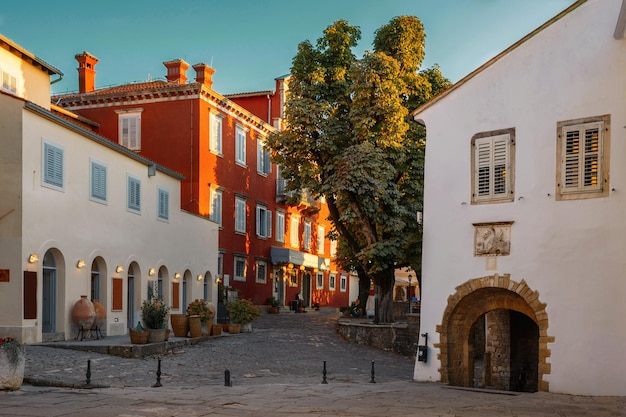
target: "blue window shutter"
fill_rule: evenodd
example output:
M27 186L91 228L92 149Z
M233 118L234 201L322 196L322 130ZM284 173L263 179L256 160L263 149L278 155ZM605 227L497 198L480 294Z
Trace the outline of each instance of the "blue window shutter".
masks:
M44 181L49 184L54 185L59 187L63 187L63 149L54 146L46 143L44 146L45 169L44 176Z

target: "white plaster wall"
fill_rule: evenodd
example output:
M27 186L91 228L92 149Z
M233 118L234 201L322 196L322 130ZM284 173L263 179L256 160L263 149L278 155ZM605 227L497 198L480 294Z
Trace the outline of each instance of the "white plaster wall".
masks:
M50 109L50 84L51 78L49 74L17 57L12 53L3 48L0 48L0 69L9 72L12 76L16 77L17 85L16 95L33 102L47 109ZM59 76L55 75L53 79L57 79Z
M626 303L622 302L626 291L626 221L623 214L626 203L626 41L612 38L622 0L590 0L488 67L447 96L418 115L426 123L427 137L424 219L423 294L420 332L429 334L429 363L416 362L414 378L418 380L440 380L438 350L432 347L440 341L435 327L440 324L448 296L455 293L455 287L471 279L494 274L510 274L513 281L525 280L531 289L539 291L539 300L546 304L549 323L548 334L556 339L549 345L551 373L545 376L552 392L595 395L626 395L624 380L626 365L621 357L626 344ZM610 185L609 197L570 201L556 201L556 123L560 121L611 114ZM471 205L470 140L475 133L512 127L516 129L515 202L489 205ZM485 258L473 257L474 222L513 221L510 256L498 257L496 271L488 271Z
M146 299L147 279L156 279L157 275L148 277L149 268L165 266L168 272L169 285L164 288L164 300L171 305L171 284L173 275L179 271L182 292L182 276L188 269L194 279L190 280L192 295L187 299L203 298L203 282L194 278L208 272L214 277L217 272L217 227L215 223L180 210L180 181L158 170L155 176L149 177L147 165L101 145L24 109L23 128L23 231L22 252L25 263L29 253L36 252L41 257L37 267L40 285L43 256L48 249L56 248L64 255L65 289L62 309L65 316L56 331L64 331L69 338L71 308L81 295L89 293L91 263L96 256L101 256L106 261L106 269L101 278L107 280L106 299L101 301L107 307L108 335L126 331L126 275L130 261L137 261L141 270L141 298ZM64 148L65 186L62 192L42 186L42 143L44 139ZM107 204L90 201L90 162L92 158L107 166ZM141 215L127 211L127 174L141 179ZM124 278L124 311L111 312L112 277ZM159 186L169 190L169 222L157 220L157 190ZM215 305L217 300L215 283L211 282L210 297ZM76 266L77 259L84 259L87 265L80 270ZM117 265L122 265L125 271L119 274L114 271ZM26 263L25 269L36 267ZM39 326L36 321L25 324ZM37 321L41 320L40 307Z

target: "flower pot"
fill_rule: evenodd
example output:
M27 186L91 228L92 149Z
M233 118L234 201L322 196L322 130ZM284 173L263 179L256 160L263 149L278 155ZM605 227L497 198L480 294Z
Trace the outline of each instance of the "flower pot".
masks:
M228 332L228 330L229 324L227 323L223 323L221 324L222 328L222 331L227 332Z
M279 307L269 307L268 312L270 314L278 314L279 312Z
M175 337L187 337L189 330L189 317L185 314L171 314L170 317L172 329Z
M169 329L165 329L165 339L163 340L168 341L171 333L171 330Z
M154 343L163 342L165 341L166 329L149 329L147 330L148 334L148 343Z
M96 318L96 311L92 302L88 300L86 295L81 295L81 299L76 302L73 307L71 315L74 323L84 330L88 330L92 328Z
M144 344L148 343L149 332L148 331L138 332L130 328L129 332L130 340L132 344Z
M190 337L195 338L202 337L202 324L200 316L189 316L189 329Z
M252 331L252 322L248 322L248 323L241 324L241 329L239 330L243 333L251 333Z
M228 332L232 334L236 334L240 333L241 329L241 325L239 324L229 324L228 328Z
M16 390L20 388L23 382L25 363L25 350L23 345L12 344L12 347L6 347L0 346L0 390Z
M218 336L222 334L222 325L220 324L214 324L212 325L211 334L214 336Z

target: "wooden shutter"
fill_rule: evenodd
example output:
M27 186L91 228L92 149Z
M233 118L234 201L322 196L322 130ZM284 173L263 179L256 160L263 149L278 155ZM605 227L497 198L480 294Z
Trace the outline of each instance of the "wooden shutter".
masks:
M582 125L564 127L563 131L562 152L562 171L561 186L562 192L577 192L602 189L602 169L603 135L602 137L603 127L601 122L595 122Z
M44 180L45 182L59 187L63 187L63 150L50 144L44 144L44 151L45 165Z
M119 278L112 278L112 310L119 311L123 310L123 279Z
M37 273L29 271L24 271L24 282L23 305L23 311L24 319L37 319Z
M172 309L179 309L180 307L180 303L179 299L180 293L180 284L177 282L173 282L172 285Z
M492 137L480 138L475 141L474 162L475 166L474 179L474 197L477 201L486 200L497 200L507 198L510 191L510 136L507 134Z

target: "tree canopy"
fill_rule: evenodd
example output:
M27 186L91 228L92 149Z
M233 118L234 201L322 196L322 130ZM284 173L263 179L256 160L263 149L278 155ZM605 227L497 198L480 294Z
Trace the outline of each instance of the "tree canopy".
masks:
M367 51L360 60L351 52L361 38L360 29L343 20L337 21L325 30L314 47L308 40L300 43L292 65L285 108L285 129L269 137L267 142L275 161L281 168L281 176L289 181L287 189L295 192L306 190L315 198L325 197L333 227L328 237L338 240L338 258L343 269L357 271L360 279L360 298L363 304L367 298L370 278L381 290L381 318L383 322L391 321L391 302L395 268L411 266L420 278L421 250L421 229L416 220L416 213L422 210L423 168L425 144L425 130L409 119L409 112L451 85L441 73L438 66L419 72L424 56L424 27L417 17L400 15L376 31L372 51Z

